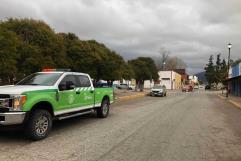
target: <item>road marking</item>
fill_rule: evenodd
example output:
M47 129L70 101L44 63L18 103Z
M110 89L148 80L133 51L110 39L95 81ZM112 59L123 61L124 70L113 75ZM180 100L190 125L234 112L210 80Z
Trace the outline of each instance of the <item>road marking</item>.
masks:
M226 98L226 97L219 95L217 95L218 97L224 100L227 100L228 102L241 109L241 104L237 102Z

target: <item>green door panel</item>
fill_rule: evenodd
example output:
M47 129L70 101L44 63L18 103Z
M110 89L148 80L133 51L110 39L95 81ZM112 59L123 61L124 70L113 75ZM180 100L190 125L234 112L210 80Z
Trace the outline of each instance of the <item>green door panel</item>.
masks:
M93 91L92 87L79 87L81 88L77 88L76 91L76 92L80 92L79 93L77 97L79 101L81 107L82 106L94 106L94 89Z
M80 101L78 97L79 97L78 94L77 94L75 89L72 90L60 91L59 92L58 109L59 110L68 109L76 107L79 107L80 105Z

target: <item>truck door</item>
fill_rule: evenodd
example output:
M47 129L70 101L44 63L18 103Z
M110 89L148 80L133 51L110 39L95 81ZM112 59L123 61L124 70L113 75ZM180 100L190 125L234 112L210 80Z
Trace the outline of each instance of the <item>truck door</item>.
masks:
M58 97L59 97L58 104L58 109L56 110L70 109L76 107L78 107L79 104L78 95L76 92L77 81L74 75L66 75L59 84L58 86L59 90Z
M83 108L89 108L94 106L94 89L91 85L91 84L90 80L91 81L88 76L84 75L76 75L76 77L78 81L78 88L76 88L76 92L79 93L78 98L78 99L80 102L80 106L83 106Z

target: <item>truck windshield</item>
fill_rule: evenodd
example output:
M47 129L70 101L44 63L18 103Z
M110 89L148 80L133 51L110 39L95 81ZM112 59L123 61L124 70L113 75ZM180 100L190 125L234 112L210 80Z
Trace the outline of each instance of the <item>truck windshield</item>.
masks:
M50 86L54 85L54 84L62 74L63 73L36 73L32 74L22 80L15 85L35 85L46 86Z

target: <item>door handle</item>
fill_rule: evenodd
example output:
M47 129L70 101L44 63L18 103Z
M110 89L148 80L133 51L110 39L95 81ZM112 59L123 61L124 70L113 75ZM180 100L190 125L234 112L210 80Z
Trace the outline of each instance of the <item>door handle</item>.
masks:
M80 94L80 91L76 91L76 94Z

